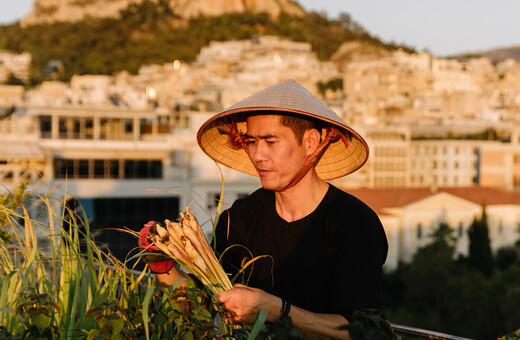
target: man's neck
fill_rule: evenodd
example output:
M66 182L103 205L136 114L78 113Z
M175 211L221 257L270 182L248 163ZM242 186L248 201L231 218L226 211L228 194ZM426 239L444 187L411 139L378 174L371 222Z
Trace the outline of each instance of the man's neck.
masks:
M314 211L320 203L328 190L329 185L318 177L315 173L309 172L306 176L301 179L296 185L282 192L275 192L275 201L276 209L279 216L288 222L296 221L308 215Z

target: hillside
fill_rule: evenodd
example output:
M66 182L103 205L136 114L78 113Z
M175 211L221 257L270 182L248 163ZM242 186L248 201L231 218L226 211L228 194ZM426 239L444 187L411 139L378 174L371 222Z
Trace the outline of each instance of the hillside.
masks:
M18 24L0 27L0 48L15 52L29 51L33 57L33 73L30 78L33 85L49 78L45 70L50 61L59 60L64 66L60 73L52 75L59 80L68 80L73 74L111 74L124 70L134 73L144 64L164 64L177 59L192 63L202 47L213 41L242 40L261 35L274 35L287 37L295 41L309 42L320 59L328 60L345 41L360 41L386 49L392 49L398 46L386 45L371 35L348 15L344 14L335 20L330 20L319 13L307 13L301 17L282 13L276 19L265 12L257 13L250 12L225 14L217 16L199 16L184 20L172 10L167 0L152 1L145 0L140 3L132 4L120 12L120 18L88 18L75 22L57 22L46 24L31 25L24 27Z
M520 45L516 46L506 47L500 48L496 48L484 51L480 51L460 54L453 57L459 60L470 57L485 57L490 58L491 62L495 64L499 62L510 58L515 60L520 61Z
M95 18L120 18L120 11L133 4L140 4L145 0L62 0L58 2L54 0L36 0L30 13L21 22L22 26L59 22L73 22L80 21L88 17ZM274 18L279 17L282 12L294 16L301 16L306 13L299 4L292 0L153 0L157 3L166 4L179 18L188 19L199 16L216 16L233 13L267 13Z

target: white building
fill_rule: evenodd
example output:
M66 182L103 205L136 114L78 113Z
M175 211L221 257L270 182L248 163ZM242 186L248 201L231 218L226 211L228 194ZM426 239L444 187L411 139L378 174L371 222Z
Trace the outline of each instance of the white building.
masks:
M453 230L453 234L456 238L456 254L467 255L469 246L468 229L474 219L481 217L483 204L485 204L492 250L495 251L503 247L512 246L520 237L520 232L517 227L520 223L520 193L513 193L496 189L476 187L446 188L441 187L433 191L425 188L393 189L346 189L346 191L362 200L378 214L386 231L389 245L389 254L385 265L387 269L395 269L400 261L407 262L411 260L417 249L431 242L431 233L442 223L447 223Z

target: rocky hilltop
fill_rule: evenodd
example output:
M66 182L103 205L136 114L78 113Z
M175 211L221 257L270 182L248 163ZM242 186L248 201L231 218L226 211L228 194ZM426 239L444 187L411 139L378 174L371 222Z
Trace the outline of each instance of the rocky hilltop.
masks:
M138 3L145 0L35 0L32 11L20 22L23 26L64 21L79 21L87 17L102 18L117 18L121 10L126 8L133 3ZM205 16L215 16L230 13L236 13L251 12L256 13L265 12L269 13L272 17L277 17L283 12L297 16L304 15L305 11L298 3L292 0L169 0L169 5L174 12L181 17L186 19L200 15Z
M489 58L493 64L503 61L507 59L512 59L520 61L520 45L515 46L499 48L496 48L482 51L470 52L455 55L454 58L461 60L467 59L469 57L482 57Z

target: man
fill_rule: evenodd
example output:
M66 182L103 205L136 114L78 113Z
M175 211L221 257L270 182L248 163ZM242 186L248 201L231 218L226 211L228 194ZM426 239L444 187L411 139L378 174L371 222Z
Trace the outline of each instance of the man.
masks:
M363 308L378 308L380 276L387 252L387 243L384 231L376 214L361 201L325 182L355 171L365 163L368 157L368 149L363 139L331 110L294 80L287 80L254 94L208 120L200 129L197 136L200 148L214 160L239 171L259 176L262 188L245 198L238 200L220 216L216 232L216 248L219 253L225 252L223 265L227 272L237 273L248 260L256 260L242 272L243 282L248 285L235 284L234 289L222 293L215 297L224 311L225 322L231 324L251 324L261 308L268 312L267 321L271 322L287 315L305 338L349 338L348 331L341 327L349 323L354 311ZM166 285L185 274L173 269L166 274L159 275L159 280Z

